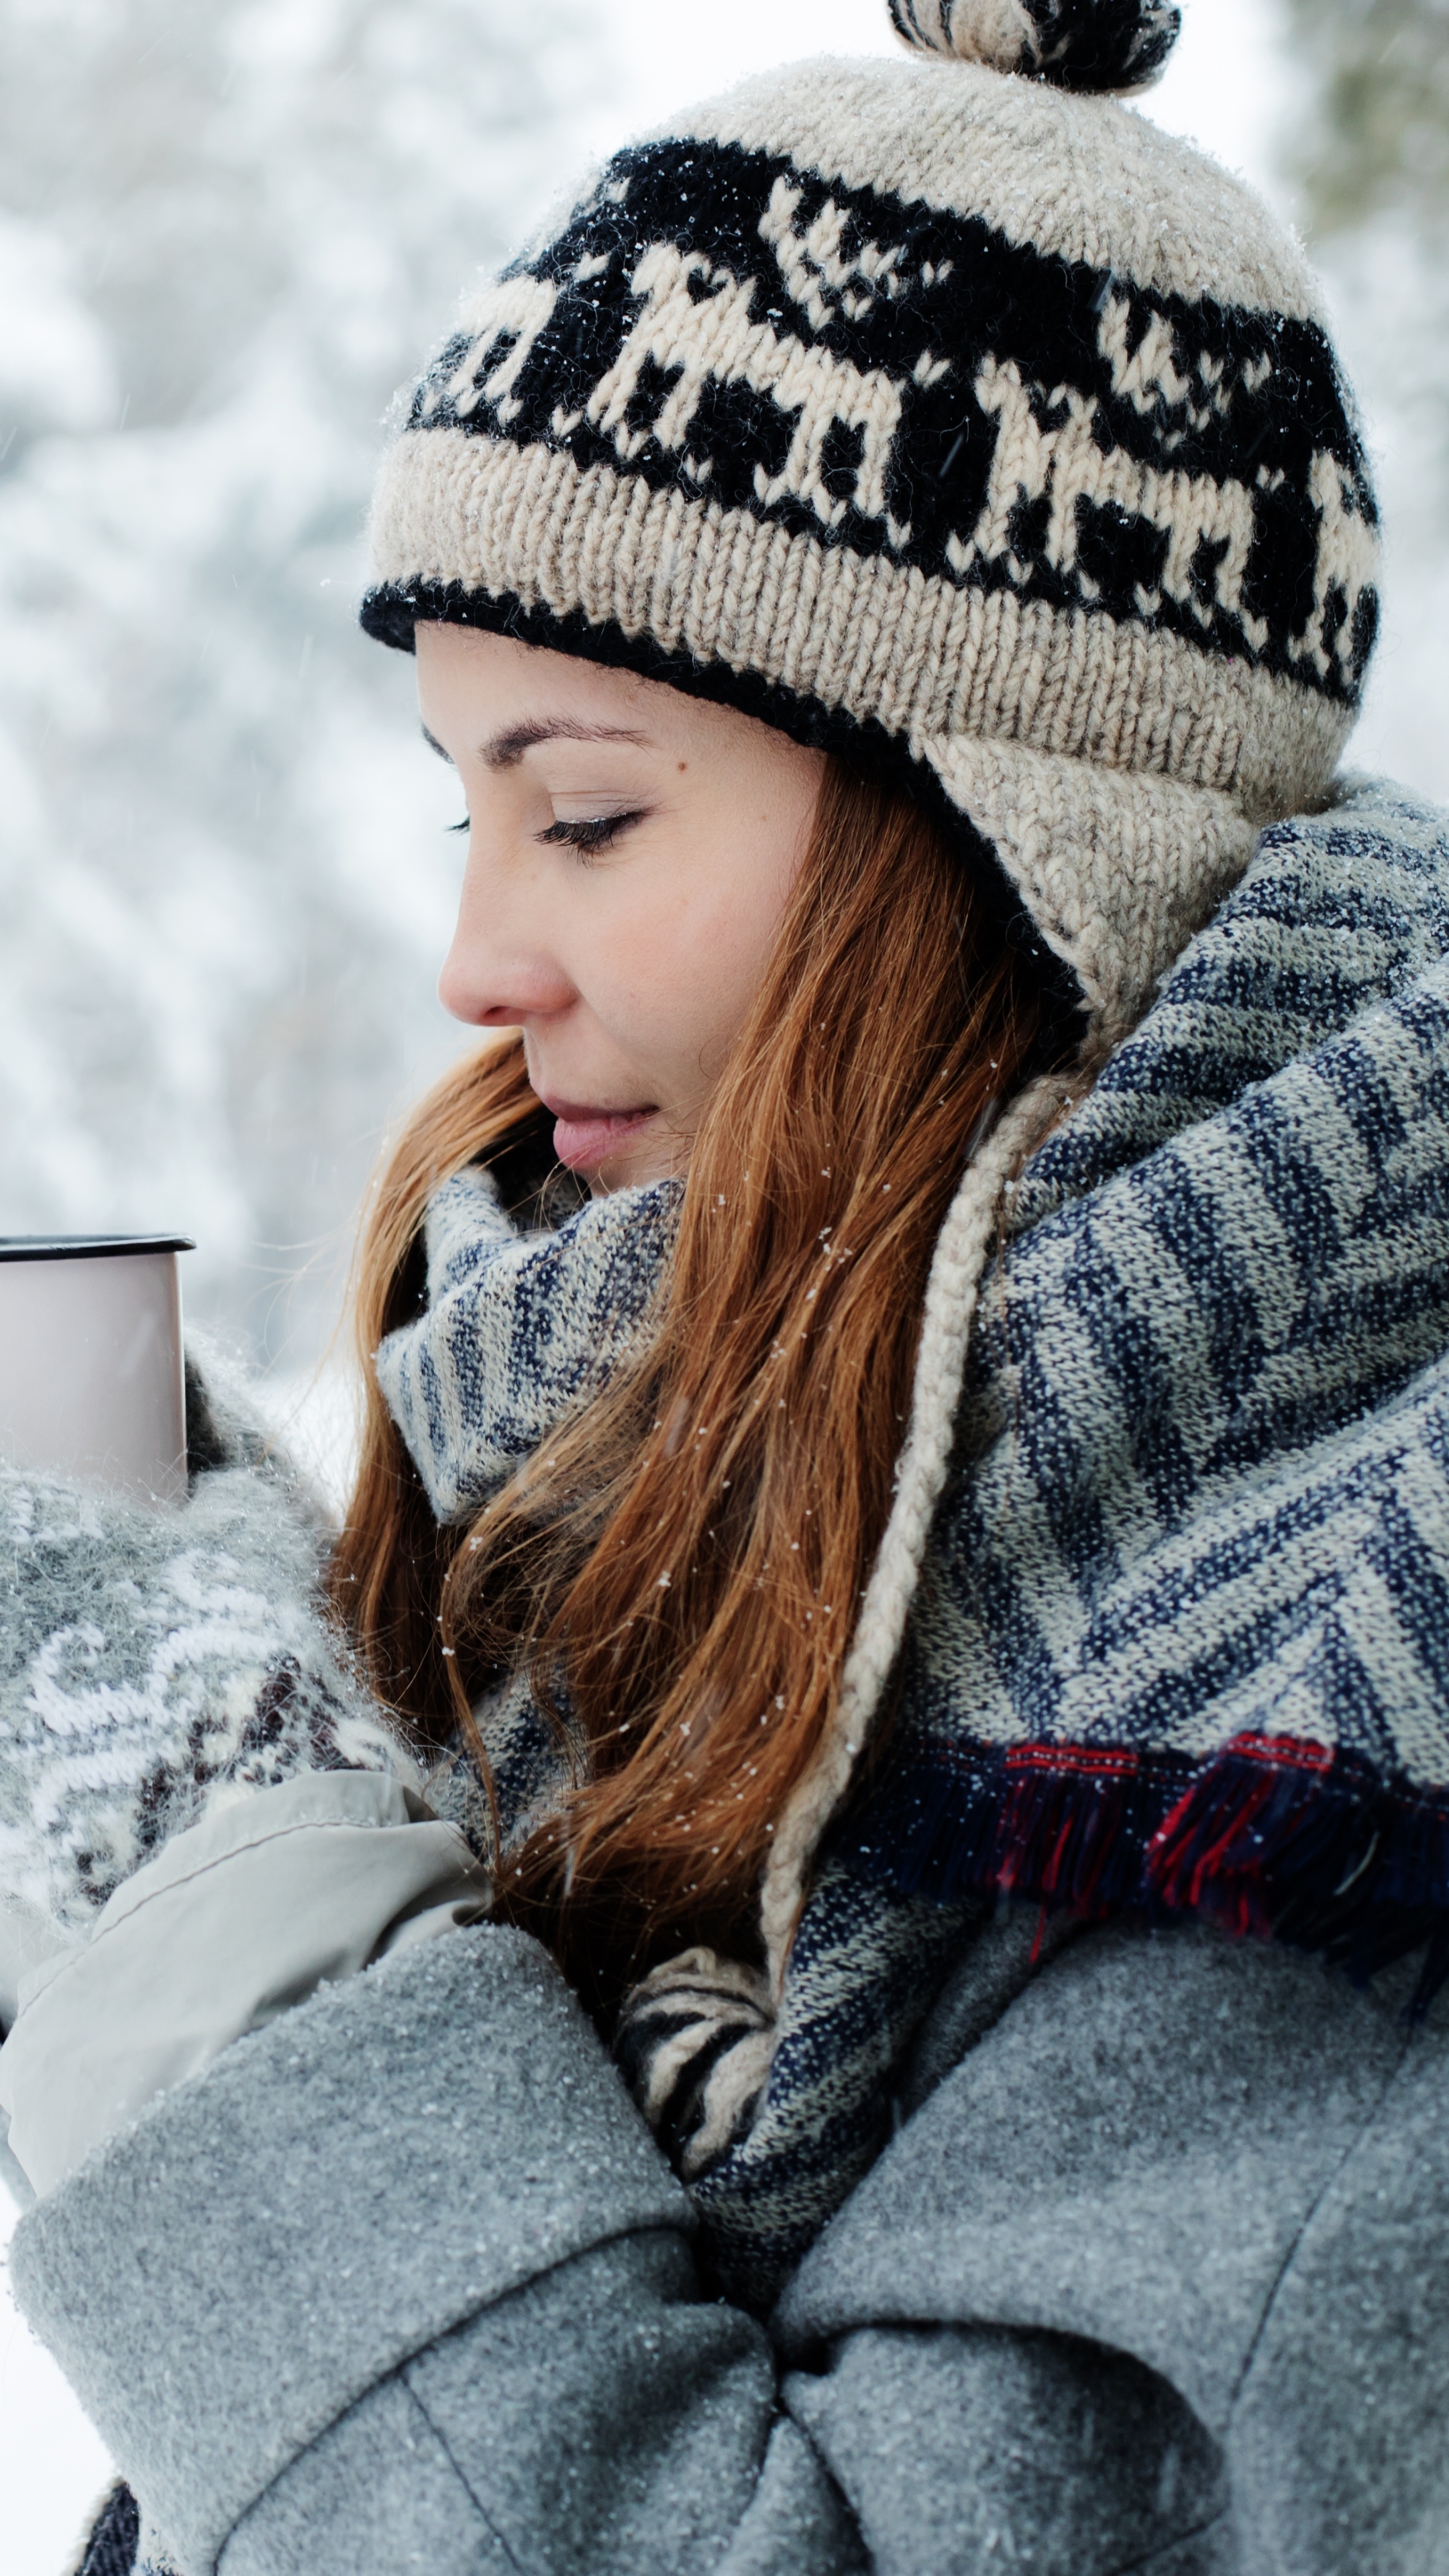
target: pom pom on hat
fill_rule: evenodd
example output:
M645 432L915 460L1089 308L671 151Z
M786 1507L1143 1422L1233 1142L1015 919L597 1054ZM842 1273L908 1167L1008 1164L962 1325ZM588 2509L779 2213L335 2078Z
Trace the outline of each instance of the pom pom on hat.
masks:
M1181 14L1173 0L888 0L896 32L914 48L1037 79L1070 91L1126 93L1147 85L1159 74L1180 32Z

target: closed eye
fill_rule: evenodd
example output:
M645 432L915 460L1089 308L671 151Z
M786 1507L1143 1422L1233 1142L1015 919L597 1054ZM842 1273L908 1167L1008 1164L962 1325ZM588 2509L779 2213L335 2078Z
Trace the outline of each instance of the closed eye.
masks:
M623 832L643 819L642 809L608 816L556 821L536 836L541 843L568 846L585 855L610 848Z

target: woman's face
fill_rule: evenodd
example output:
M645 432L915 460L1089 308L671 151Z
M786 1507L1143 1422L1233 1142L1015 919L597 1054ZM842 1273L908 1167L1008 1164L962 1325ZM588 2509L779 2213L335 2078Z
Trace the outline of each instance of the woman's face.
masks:
M424 731L458 772L468 808L468 856L456 933L439 982L440 997L453 1016L478 1027L521 1027L532 1088L556 1116L556 1152L600 1191L661 1177L682 1167L705 1102L759 987L810 832L824 757L737 713L569 656L451 625L420 622L415 638Z

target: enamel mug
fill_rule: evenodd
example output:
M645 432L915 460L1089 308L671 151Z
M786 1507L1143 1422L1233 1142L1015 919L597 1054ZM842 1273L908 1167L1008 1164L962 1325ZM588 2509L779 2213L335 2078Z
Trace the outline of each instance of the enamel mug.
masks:
M186 1435L178 1254L195 1246L175 1236L0 1237L0 1462L56 1472L131 1493L139 1501L162 1505L179 1502L186 1493Z

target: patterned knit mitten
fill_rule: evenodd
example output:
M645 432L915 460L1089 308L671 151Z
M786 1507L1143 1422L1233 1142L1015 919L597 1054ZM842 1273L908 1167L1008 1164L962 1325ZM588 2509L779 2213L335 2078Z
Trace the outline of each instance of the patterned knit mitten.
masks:
M344 1647L325 1623L317 1590L325 1533L320 1512L246 1407L241 1390L216 1369L189 1372L188 1420L195 1471L190 1499L177 1510L153 1510L60 1478L0 1468L0 1897L21 1900L65 1932L82 1933L117 1886L162 1842L213 1806L310 1770L360 1767L420 1786L418 1767L348 1667Z

